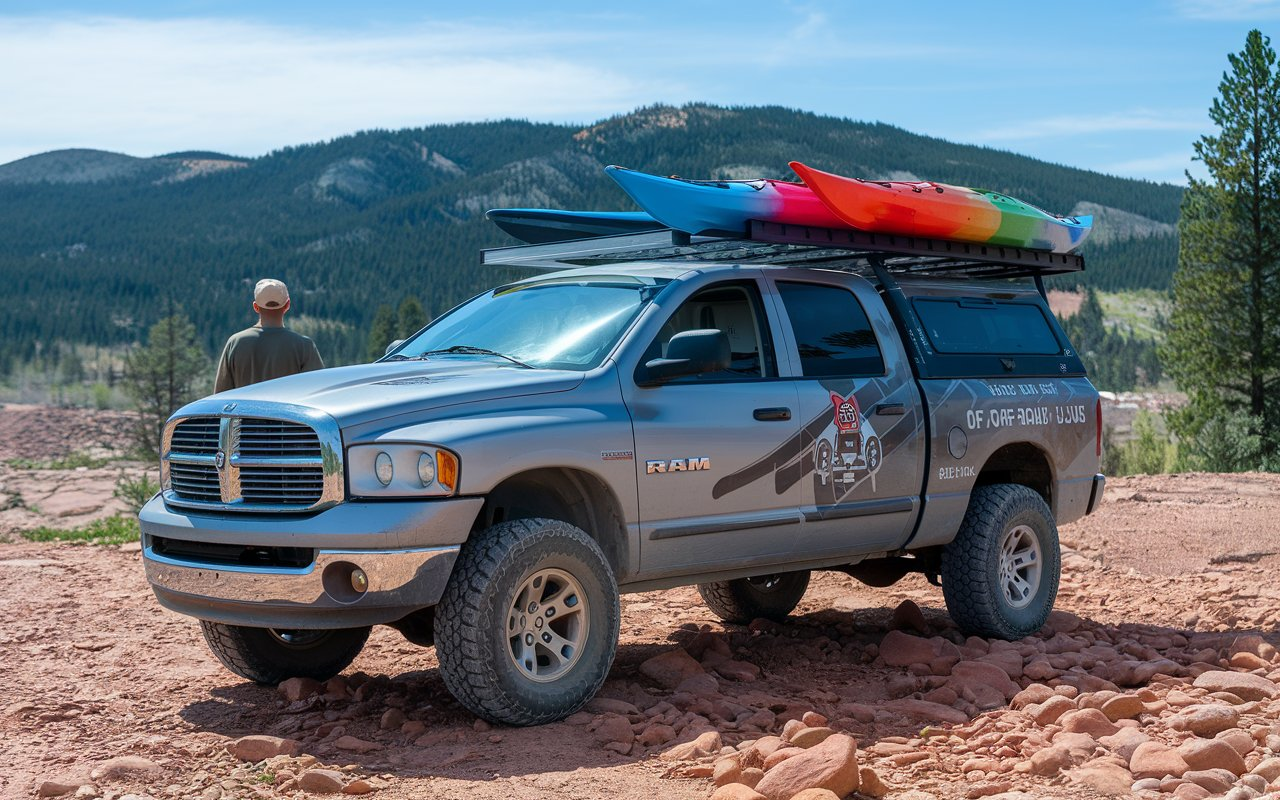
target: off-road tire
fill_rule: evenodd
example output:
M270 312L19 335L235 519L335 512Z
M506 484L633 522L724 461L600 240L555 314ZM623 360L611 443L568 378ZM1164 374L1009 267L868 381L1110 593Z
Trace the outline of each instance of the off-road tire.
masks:
M762 618L779 621L787 617L800 601L807 590L810 578L810 571L796 571L753 578L698 584L698 590L707 607L724 621L735 624L747 624L758 618ZM778 581L775 585L766 588L767 581Z
M269 629L222 624L201 620L201 627L208 646L227 669L237 675L263 685L276 685L290 677L304 677L324 681L337 675L353 661L363 648L370 632L370 627L308 631L316 637L304 643L289 644Z
M962 632L968 635L1015 640L1031 635L1043 626L1054 604L1059 583L1061 561L1057 528L1050 509L1040 495L1028 487L1011 483L975 487L962 525L954 540L944 547L941 560L942 588L949 613ZM1024 608L1015 607L1006 597L1001 578L1001 554L1005 539L1014 528L1029 529L1038 541L1040 556L1039 582Z
M615 656L619 631L619 598L613 571L596 542L582 530L566 522L549 519L525 519L506 522L472 534L463 546L435 615L435 641L441 676L453 696L472 713L491 722L525 726L554 722L576 712L593 697L606 678ZM516 594L529 576L546 569L564 570L579 583L586 603L587 631L580 653L564 675L542 684L522 673L512 657L507 625Z

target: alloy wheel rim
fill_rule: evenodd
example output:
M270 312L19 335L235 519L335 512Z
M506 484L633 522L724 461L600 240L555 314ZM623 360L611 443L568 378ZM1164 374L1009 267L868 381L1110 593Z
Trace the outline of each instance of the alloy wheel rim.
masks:
M1018 525L1008 530L1002 540L999 564L999 583L1006 602L1014 609L1024 609L1032 602L1039 588L1042 571L1042 554L1039 538L1030 526Z
M551 568L535 571L522 582L510 605L506 633L508 656L524 677L539 683L551 682L563 676L578 662L589 632L588 602L580 582L565 570Z

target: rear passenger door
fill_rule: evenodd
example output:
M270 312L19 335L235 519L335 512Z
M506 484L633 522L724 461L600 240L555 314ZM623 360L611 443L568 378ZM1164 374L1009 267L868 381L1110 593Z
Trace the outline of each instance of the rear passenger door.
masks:
M832 273L777 278L774 285L786 318L781 327L797 382L802 452L791 476L801 484L803 524L797 547L807 555L873 552L896 548L909 537L919 510L924 455L922 437L924 425L919 393L905 353L885 307L874 288L860 276Z

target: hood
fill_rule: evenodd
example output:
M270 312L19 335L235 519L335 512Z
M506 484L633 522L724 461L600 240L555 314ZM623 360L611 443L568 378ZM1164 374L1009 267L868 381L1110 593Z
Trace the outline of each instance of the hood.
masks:
M214 395L200 404L248 401L290 404L319 410L333 417L342 428L407 413L427 411L452 405L564 391L577 387L584 379L584 373L556 370L528 369L500 362L469 358L446 357L427 361L393 361L318 370L268 381Z

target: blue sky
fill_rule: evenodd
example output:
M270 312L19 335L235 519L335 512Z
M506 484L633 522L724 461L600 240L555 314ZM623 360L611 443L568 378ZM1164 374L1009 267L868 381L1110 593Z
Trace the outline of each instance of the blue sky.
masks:
M1228 60L1252 27L1280 33L1280 0L1119 0L1057 4L1034 2L715 2L691 0L609 5L597 2L339 2L335 0L108 2L0 0L0 163L62 147L95 147L144 156L195 148L250 155L361 130L510 117L582 124L653 103L777 104L846 118L881 121L933 136L1020 152L1050 161L1151 180L1182 182L1196 137L1212 129L1206 113Z

